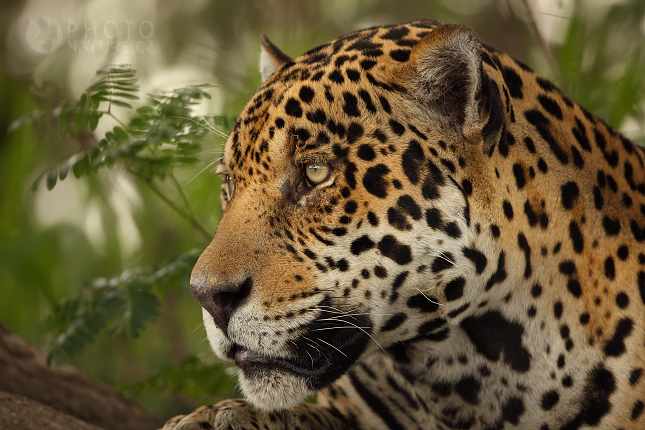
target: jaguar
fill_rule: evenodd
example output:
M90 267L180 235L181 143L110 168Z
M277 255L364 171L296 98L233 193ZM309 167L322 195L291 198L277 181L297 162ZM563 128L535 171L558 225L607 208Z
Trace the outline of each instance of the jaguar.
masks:
M218 171L222 176L222 217L214 237L193 268L189 290L201 305L207 338L218 357L235 362L245 400L227 400L169 420L164 429L561 429L645 429L645 151L563 94L556 86L519 61L483 42L467 26L420 20L353 32L291 59L263 36L260 68L263 82L247 103L229 135ZM304 401L316 394L316 403Z

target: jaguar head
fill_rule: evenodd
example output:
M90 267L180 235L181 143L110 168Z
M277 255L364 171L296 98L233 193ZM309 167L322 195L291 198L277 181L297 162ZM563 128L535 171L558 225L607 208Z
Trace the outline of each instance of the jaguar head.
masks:
M499 123L491 113L499 103L483 79L480 40L467 27L419 22L413 25L372 29L353 33L291 59L263 37L262 42L261 69L264 81L243 110L228 139L221 164L223 216L213 240L198 260L191 277L191 292L203 307L204 325L216 355L236 362L243 392L254 405L265 410L288 409L302 402L306 396L337 380L364 355L387 349L390 345L430 334L447 336L445 314L450 311L443 288L452 282L453 290L462 288L469 271L460 270L461 251L471 238L467 200L462 184L453 179L454 164L474 164L488 141L498 136Z

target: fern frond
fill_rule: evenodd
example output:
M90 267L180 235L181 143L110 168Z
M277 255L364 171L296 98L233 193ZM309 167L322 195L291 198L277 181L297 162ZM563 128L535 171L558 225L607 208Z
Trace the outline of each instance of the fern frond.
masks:
M97 278L84 287L80 295L74 298L62 300L55 306L51 323L59 332L49 353L48 360L60 362L79 353L101 333L113 336L124 334L136 338L159 313L159 291L173 284L186 285L185 281L201 253L197 250L191 250L173 259L163 266L156 270L141 268L130 269L113 278Z

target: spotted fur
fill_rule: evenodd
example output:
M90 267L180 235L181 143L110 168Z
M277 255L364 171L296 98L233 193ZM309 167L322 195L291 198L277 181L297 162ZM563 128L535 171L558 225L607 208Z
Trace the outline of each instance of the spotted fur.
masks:
M645 429L645 153L525 65L484 43L467 27L416 21L354 32L291 59L263 38L263 83L244 108L228 140L222 162L224 215L212 242L200 258L192 274L191 291L204 307L204 322L211 345L220 358L235 360L246 401L227 401L170 421L165 428L418 429ZM329 167L329 177L316 185L309 181L303 168L311 163ZM307 395L318 392L317 405L301 404Z

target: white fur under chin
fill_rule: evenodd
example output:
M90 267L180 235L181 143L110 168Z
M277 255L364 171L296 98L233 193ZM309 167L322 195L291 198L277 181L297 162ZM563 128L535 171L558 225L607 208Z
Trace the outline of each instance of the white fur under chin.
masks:
M269 412L290 409L302 404L307 396L313 393L301 378L282 371L262 369L255 373L254 378L248 378L238 368L238 377L241 389L246 399L256 408ZM209 342L214 352L222 359L226 359L227 347L230 343L219 328L214 324L213 320L207 312L203 310L203 320Z
M312 393L306 386L302 379L293 375L281 371L273 370L261 370L252 378L247 378L242 371L238 371L238 375L240 386L245 397L252 405L261 410L269 412L291 409L303 403L306 397Z

